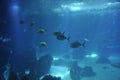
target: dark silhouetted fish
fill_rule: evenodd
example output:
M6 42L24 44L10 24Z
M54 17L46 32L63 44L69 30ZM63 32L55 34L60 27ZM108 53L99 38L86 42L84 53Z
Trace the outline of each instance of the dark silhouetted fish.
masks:
M79 41L75 41L75 42L70 43L70 47L73 48L77 48L81 46L85 48L85 42L81 44Z
M57 31L53 33L56 37L57 39L63 41L64 40L68 40L69 42L70 37L67 37L63 34L66 32L61 33L63 32Z
M63 32L63 33L59 31L56 31L52 33L56 36L62 35L66 32Z
M70 37L66 37L65 35L59 35L55 37L59 40L68 40L69 42Z

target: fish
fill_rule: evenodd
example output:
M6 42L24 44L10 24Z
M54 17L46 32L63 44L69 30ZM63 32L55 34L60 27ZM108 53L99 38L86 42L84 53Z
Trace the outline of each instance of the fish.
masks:
M46 33L45 29L38 29L38 33L42 34Z
M67 37L64 35L59 35L55 37L59 40L63 40L61 41L65 40L68 40L69 42L70 38L71 37Z
M64 32L57 31L52 34L55 34L53 35L57 37L55 38L62 41L67 40L69 41L70 39L70 37L67 37L63 34L66 32Z
M64 34L66 32L63 32L63 33L59 31L55 31L53 34L56 36L58 36Z
M40 45L44 47L47 47L48 46L46 42L42 41L41 43L40 41Z
M73 48L77 48L81 46L85 48L85 42L81 44L79 41L75 41L75 42L70 43L70 47Z

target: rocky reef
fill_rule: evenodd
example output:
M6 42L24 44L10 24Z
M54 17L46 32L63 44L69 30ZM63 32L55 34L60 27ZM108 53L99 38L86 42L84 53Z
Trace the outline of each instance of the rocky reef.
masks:
M84 77L92 77L96 76L96 74L93 70L91 66L87 66L83 68L78 65L76 61L74 63L73 61L72 67L70 69L70 76L72 80L80 80Z

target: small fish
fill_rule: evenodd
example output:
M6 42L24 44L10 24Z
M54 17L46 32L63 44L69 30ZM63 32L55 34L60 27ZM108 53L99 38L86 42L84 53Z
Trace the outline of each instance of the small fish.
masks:
M45 29L40 29L39 28L38 33L43 34L46 32Z
M73 48L77 48L81 46L85 48L85 42L81 44L79 41L75 41L75 42L70 43L70 47Z
M40 45L44 47L47 47L48 46L46 42L42 41L41 43L40 41Z

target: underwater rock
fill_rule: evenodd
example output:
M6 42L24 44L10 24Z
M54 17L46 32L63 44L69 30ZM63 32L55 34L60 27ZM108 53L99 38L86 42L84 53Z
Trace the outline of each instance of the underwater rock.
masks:
M96 74L93 70L91 66L87 66L83 68L81 74L82 77L91 77L96 76Z
M17 74L14 70L10 70L8 78L8 80L19 80L19 78Z
M28 75L26 75L22 77L21 80L30 80L30 79Z
M36 71L38 75L36 76L40 77L48 73L50 70L53 59L53 57L51 55L47 54L43 56L38 60Z
M36 67L37 62L36 57L36 53L34 49L30 49L22 51L22 53L13 54L12 57L12 58L11 62L16 71L20 73L23 73L27 70L34 71Z
M74 61L71 67L70 72L70 76L72 80L81 80L81 74L82 68L78 66L77 61Z
M120 62L118 63L111 63L110 65L116 68L119 68L120 70Z
M61 78L60 77L56 77L49 75L44 76L41 80L61 80Z
M29 75L25 74L21 77L21 80L38 80L35 78L36 77L30 74Z
M110 60L105 57L99 57L97 61L95 62L97 63L106 64L110 64Z
M4 46L1 42L0 44L0 80L3 80L3 76L2 75L5 69L5 65L8 63L10 55L10 53L5 44ZM3 46L2 47L2 45L3 45Z
M35 73L30 71L30 73L29 74L23 73L19 73L19 77L20 79L18 80L38 80L38 79L35 75Z
M16 58L17 58L16 62L15 59L12 60L13 64L12 62L13 67L17 73L18 72L20 75L20 77L24 76L26 70L30 71L30 75L33 75L29 77L33 78L38 79L42 76L48 73L50 69L52 62L53 59L51 55L48 54L43 56L38 60L36 58L35 51L33 50L28 50L26 51L26 50L22 52L24 53L14 55L14 56L11 57ZM26 76L25 77L26 79Z

